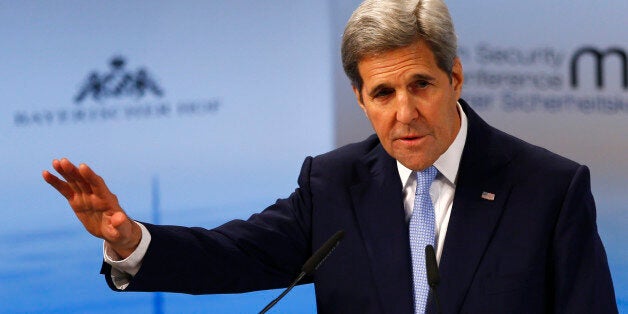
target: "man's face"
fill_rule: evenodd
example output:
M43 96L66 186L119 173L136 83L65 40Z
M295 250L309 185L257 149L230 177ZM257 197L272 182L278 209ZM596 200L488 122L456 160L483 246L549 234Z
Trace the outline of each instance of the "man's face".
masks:
M452 70L451 77L437 66L433 53L425 41L419 41L413 45L362 58L358 64L358 69L363 82L362 91L353 88L359 103L366 114L386 151L405 166L413 170L422 170L432 165L447 149L455 138L460 127L460 118L457 108L457 101L460 97L463 81L462 65L457 57Z

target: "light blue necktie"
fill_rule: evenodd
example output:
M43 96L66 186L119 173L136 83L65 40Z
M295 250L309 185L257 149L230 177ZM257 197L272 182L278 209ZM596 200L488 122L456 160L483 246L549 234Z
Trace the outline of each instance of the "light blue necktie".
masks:
M429 290L427 279L425 259L425 246L435 244L435 215L433 205L429 191L432 183L437 173L437 169L433 166L421 171L417 171L417 182L414 205L409 225L410 247L411 251L413 274L414 298L414 308L416 314L421 314L425 313Z

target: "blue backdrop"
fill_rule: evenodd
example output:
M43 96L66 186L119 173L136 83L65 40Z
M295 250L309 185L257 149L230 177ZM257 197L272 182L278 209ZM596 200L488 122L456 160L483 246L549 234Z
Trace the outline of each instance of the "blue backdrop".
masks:
M293 191L303 157L322 153L347 142L361 139L373 132L357 106L339 65L338 45L344 24L359 1L118 1L96 2L74 1L0 1L0 164L0 277L0 313L207 313L246 313L258 311L280 291L264 291L241 295L194 296L172 294L114 293L107 288L99 272L103 244L84 231L63 199L42 181L40 174L54 158L67 157L76 162L87 162L104 177L131 217L143 221L212 228L232 218L244 218ZM482 116L500 128L590 166L599 215L599 229L607 248L621 312L628 310L628 254L624 241L628 221L627 176L628 93L621 80L621 60L612 55L604 59L606 84L602 90L595 87L595 58L585 54L579 62L580 86L570 86L570 63L581 48L591 46L601 51L614 47L626 50L625 0L606 1L603 5L580 0L526 3L494 1L449 4L459 34L462 60L468 77L464 92ZM277 312L302 313L316 312L312 285L300 286L278 305ZM244 196L238 189L243 185L256 187Z

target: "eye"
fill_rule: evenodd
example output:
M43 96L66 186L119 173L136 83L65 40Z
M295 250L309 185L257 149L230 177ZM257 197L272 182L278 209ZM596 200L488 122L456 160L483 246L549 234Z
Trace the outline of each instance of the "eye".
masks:
M423 89L431 85L429 81L423 80L419 80L414 83L415 87L422 89Z
M390 88L382 88L378 90L373 94L373 98L384 98L394 93L394 89Z

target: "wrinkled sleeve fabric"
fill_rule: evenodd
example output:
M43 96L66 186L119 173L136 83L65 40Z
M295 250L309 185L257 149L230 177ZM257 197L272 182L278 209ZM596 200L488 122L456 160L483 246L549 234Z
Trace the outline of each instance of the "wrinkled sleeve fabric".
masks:
M311 253L311 218L312 204L310 192L310 175L312 158L308 157L303 164L298 181L299 186L287 199L281 199L261 212L253 215L246 220L234 220L211 230L197 227L163 226L144 223L151 236L151 240L138 272L130 280L124 291L159 291L195 294L220 293L233 293L284 287L298 274L301 266ZM112 280L112 266L104 262L101 271L110 287L115 290L121 290Z
M589 169L585 166L580 166L573 177L566 195L555 227L553 249L554 289L554 313L618 313L612 282L605 251L598 233L596 222L596 209L590 186L590 176Z

